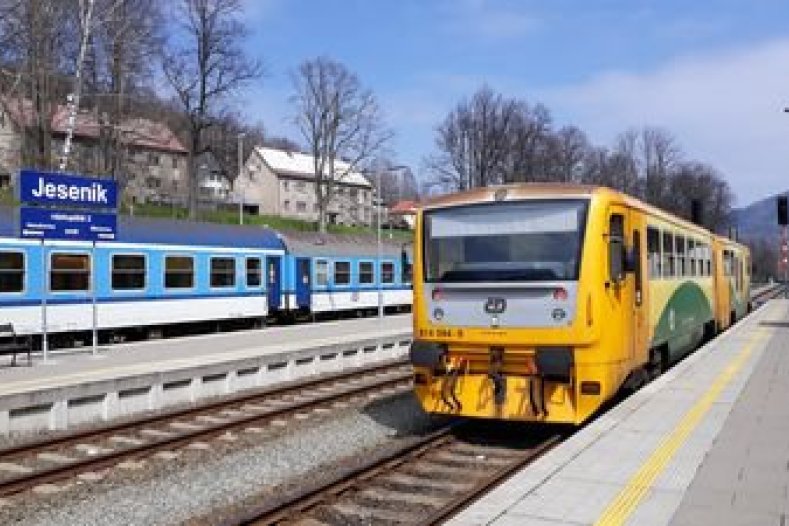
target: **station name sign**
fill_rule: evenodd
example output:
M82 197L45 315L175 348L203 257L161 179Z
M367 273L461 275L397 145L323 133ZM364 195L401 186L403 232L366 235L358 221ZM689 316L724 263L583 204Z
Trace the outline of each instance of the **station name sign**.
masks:
M82 208L92 208L113 209L117 208L118 195L116 182L107 179L79 177L56 173L21 170L19 185L20 191L19 200L24 203L32 204L65 205Z
M20 229L21 237L31 239L54 239L104 241L112 241L116 240L117 219L115 214L105 213L56 210L31 207L21 207L19 211Z

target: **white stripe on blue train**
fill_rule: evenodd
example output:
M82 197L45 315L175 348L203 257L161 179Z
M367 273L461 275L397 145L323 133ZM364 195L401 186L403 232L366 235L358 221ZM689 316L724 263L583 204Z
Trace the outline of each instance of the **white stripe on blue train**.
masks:
M13 324L18 334L40 334L44 315L43 298L46 302L46 324L49 333L70 333L92 329L94 293L97 306L98 328L103 331L132 330L200 322L258 320L274 315L320 314L375 309L378 304L379 280L384 304L388 310L411 308L411 295L409 251L405 245L386 242L379 262L375 243L369 237L295 234L284 236L271 229L149 218L120 218L117 242L91 244L82 242L22 240L16 237L13 208L0 208L0 322Z

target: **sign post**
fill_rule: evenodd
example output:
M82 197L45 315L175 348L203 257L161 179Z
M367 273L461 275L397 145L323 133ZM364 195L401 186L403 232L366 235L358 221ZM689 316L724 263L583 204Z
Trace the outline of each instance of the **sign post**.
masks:
M92 352L95 357L98 353L98 319L96 265L96 241L112 241L116 240L118 195L116 182L112 180L29 170L21 170L19 180L19 201L24 204L19 209L19 237L41 240L43 282L42 291L41 312L42 349L45 363L49 360L47 310L47 295L49 291L49 268L45 240L91 241L90 287L92 311Z

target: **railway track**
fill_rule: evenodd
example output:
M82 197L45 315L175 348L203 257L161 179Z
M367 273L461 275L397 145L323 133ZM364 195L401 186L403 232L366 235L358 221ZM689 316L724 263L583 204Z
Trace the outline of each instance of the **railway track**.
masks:
M751 301L754 308L764 303L769 300L780 296L785 293L786 287L784 284L777 283L777 284L770 285L763 287L759 290L752 293L751 296Z
M410 388L411 370L403 361L314 379L308 381L223 399L212 403L149 417L129 422L81 431L18 446L0 451L0 497L6 497L38 486L60 482L84 473L101 471L127 461L138 461L160 452L171 451L240 430L254 430L273 421L324 408L342 407L360 400L397 393Z
M346 467L327 480L319 481L290 494L230 510L220 510L210 517L197 520L193 524L218 523L227 526L285 524L297 524L310 526L364 524L386 524L423 525L440 524L520 469L542 455L561 440L561 436L541 429L524 432L511 429L498 440L492 437L489 426L483 431L469 433L467 428L475 428L478 423L466 422L453 426L449 426L424 437L413 440L397 449L358 465Z

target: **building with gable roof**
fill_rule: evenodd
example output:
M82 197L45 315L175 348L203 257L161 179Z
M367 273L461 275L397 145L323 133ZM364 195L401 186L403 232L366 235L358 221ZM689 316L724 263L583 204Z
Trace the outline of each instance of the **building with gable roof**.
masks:
M124 189L124 199L135 203L158 202L183 204L188 191L187 180L188 150L166 124L140 118L127 118L117 127L120 131L120 147L115 154L119 156L119 181ZM30 100L16 99L0 104L0 186L7 186L11 184L22 163L23 134L33 126L34 112ZM70 167L71 171L91 175L106 176L103 153L108 146L110 125L94 111L82 110L76 114ZM51 118L51 154L54 165L60 156L67 130L68 112L67 106L57 105Z
M241 174L236 178L234 192L236 199L242 200L246 210L254 210L263 215L274 215L312 221L318 221L318 211L315 189L314 157L305 153L265 147L256 147L247 159ZM371 226L374 222L373 187L365 176L358 172L350 170L347 163L337 161L335 169L338 175L335 183L336 195L329 205L327 212L328 221L335 224Z

